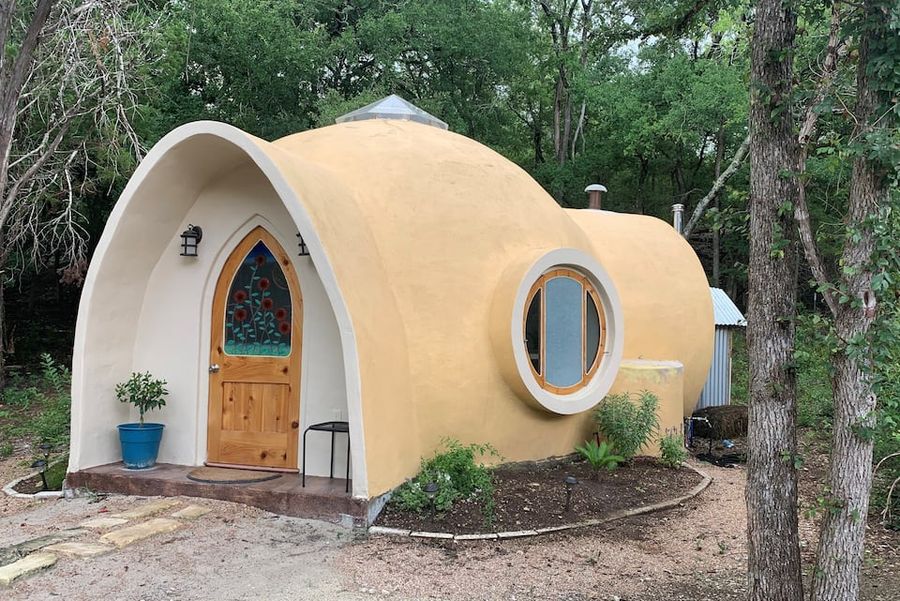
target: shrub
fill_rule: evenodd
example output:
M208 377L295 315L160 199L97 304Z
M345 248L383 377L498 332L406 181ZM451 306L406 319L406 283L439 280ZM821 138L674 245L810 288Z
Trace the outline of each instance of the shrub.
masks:
M598 471L604 468L610 471L615 470L619 464L626 460L623 456L614 454L611 447L605 442L598 443L591 439L580 446L576 446L575 449L581 456L585 458L592 468Z
M669 432L660 441L660 450L661 454L660 461L663 465L674 469L679 467L687 457L687 452L684 445L684 439L682 435L673 432Z
M42 353L41 358L41 380L43 388L47 391L42 410L35 418L32 427L33 432L41 441L54 445L66 444L69 439L71 400L70 390L71 382L71 375L69 369L60 365L47 353Z
M165 397L168 393L165 380L155 379L147 372L142 373L133 373L128 380L117 385L115 389L116 395L120 402L133 404L139 410L140 418L140 424L144 424L144 416L146 412L166 405Z
M442 442L444 450L427 459L422 460L419 474L399 487L391 500L403 509L418 512L430 509L431 503L424 490L427 483L434 482L439 486L434 501L434 506L437 511L446 512L456 500L475 497L480 500L487 523L493 522L494 503L493 499L494 485L492 475L487 467L475 459L487 456L500 457L497 452L490 444L478 444L462 445L459 441L445 438Z
M658 429L657 411L660 400L653 394L644 390L637 397L637 402L632 402L632 396L628 394L609 395L603 400L595 411L594 417L600 433L604 436L616 453L623 456L626 461L634 457L641 448L649 442Z

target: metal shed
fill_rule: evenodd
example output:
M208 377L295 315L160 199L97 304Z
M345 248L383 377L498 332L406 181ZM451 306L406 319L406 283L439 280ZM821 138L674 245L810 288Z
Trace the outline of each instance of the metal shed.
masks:
M727 294L720 288L710 288L713 302L715 327L713 359L707 379L701 394L697 409L709 407L726 405L730 404L732 373L732 334L734 329L746 327L746 320L744 316Z

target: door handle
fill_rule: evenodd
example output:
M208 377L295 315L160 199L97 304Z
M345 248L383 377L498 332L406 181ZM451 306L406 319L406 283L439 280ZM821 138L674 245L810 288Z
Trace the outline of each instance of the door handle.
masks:
M218 373L220 370L220 366L217 364L211 364L208 369L209 373Z

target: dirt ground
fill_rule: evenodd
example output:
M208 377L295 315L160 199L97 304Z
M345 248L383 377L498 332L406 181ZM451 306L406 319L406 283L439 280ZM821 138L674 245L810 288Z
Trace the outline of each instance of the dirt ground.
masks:
M239 505L195 499L215 511L175 532L161 535L102 557L90 559L61 559L54 568L16 583L0 597L13 601L54 599L87 600L281 600L332 599L343 601L368 599L525 600L715 601L744 599L744 468L720 468L703 464L701 468L714 477L713 483L701 496L678 509L573 533L517 541L440 544L403 539L359 537L347 530L320 522L279 517ZM116 496L92 503L85 499L32 503L0 498L0 547L76 525L81 519L147 502L143 499ZM873 526L865 570L865 601L896 601L900 588L900 534L877 532ZM814 523L803 520L803 538L807 550L813 547ZM23 469L0 461L0 474L7 482Z
M685 494L703 479L700 475L688 468L670 469L649 458L637 458L631 463L613 471L593 469L587 462L568 457L549 461L516 463L498 467L493 473L495 487L493 521L486 524L482 500L478 497L457 500L445 514L404 510L398 505L387 504L377 521L377 525L417 531L448 532L456 534L512 531L550 527L601 518L616 511L662 502ZM563 481L569 475L577 477L577 483L572 487L568 510L566 510L566 491Z

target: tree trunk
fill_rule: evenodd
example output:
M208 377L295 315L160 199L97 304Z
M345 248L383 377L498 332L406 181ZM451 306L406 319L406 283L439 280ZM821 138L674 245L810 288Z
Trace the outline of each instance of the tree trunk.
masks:
M796 166L797 142L793 133L790 107L792 71L792 54L797 17L782 0L759 0L751 49L751 111L750 115L751 195L748 346L750 361L750 384L746 502L748 515L748 580L750 601L799 601L803 599L798 531L795 414L795 379L791 367L793 351L796 292L794 226L791 213L781 210L782 204L797 197L795 181L782 175Z
M875 247L875 236L869 220L876 214L880 200L887 198L887 186L884 172L861 152L854 161L849 194L847 228L856 235L847 235L841 257L841 289L851 301L838 305L835 326L836 335L843 345L833 356L834 419L832 451L829 476L829 497L822 525L813 582L812 601L853 601L859 598L859 580L864 551L865 529L872 478L873 437L869 433L874 425L876 398L872 388L871 347L863 342L861 351L850 349L850 343L864 340L874 318L875 310L871 264ZM860 40L857 74L857 127L852 138L862 140L872 130L878 99L867 75L870 45L881 29L873 25L881 17L872 1L866 3L866 24ZM877 127L885 127L883 120Z

